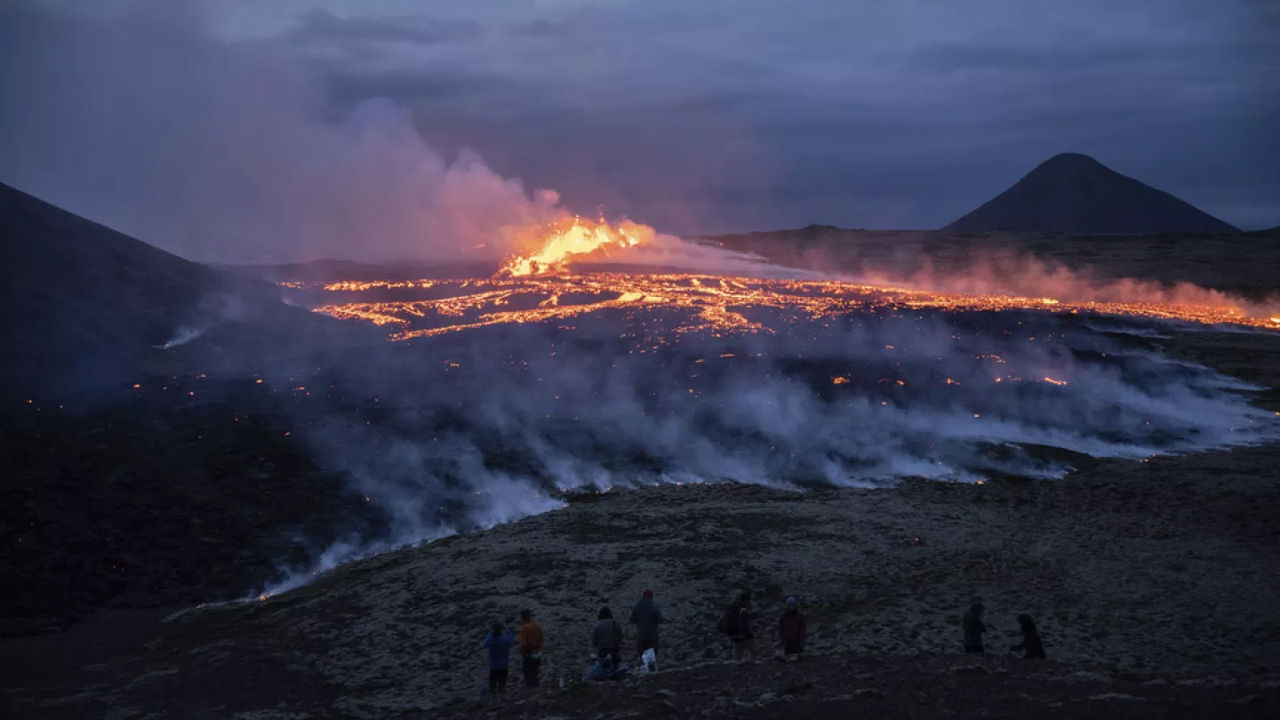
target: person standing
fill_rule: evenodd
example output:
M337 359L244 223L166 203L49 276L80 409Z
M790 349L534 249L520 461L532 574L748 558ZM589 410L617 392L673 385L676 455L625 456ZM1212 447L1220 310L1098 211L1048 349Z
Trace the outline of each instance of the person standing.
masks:
M623 639L623 631L621 626L613 617L611 610L607 607L602 607L598 614L598 620L592 631L592 643L596 651L601 666L605 671L616 670L619 666L619 657Z
M751 591L743 591L739 596L737 602L730 606L721 621L720 628L730 638L732 656L733 660L741 660L749 656L754 659L755 655L754 636L752 627L751 606Z
M636 625L637 641L637 655L643 655L644 651L651 648L657 650L659 643L659 625L664 622L664 618L654 602L654 596L652 590L645 590L641 598L632 609L629 622Z
M517 643L521 652L523 677L527 687L538 687L543 645L543 633L539 624L533 620L533 615L531 609L526 609L521 612L522 625L517 636Z
M804 614L799 611L797 598L789 596L786 601L786 607L779 620L779 631L780 639L785 659L798 655L804 651L807 629L807 623Z
M978 654L984 653L982 634L986 631L986 627L982 620L983 604L975 600L963 617L964 648L967 653Z
M1011 650L1024 650L1024 659L1045 659L1046 655L1036 626L1032 618L1026 614L1022 614L1017 617L1023 636L1023 642L1013 646Z
M489 683L490 694L495 695L504 692L508 674L510 649L516 642L514 633L506 632L502 623L495 622L484 641L484 647L488 649Z

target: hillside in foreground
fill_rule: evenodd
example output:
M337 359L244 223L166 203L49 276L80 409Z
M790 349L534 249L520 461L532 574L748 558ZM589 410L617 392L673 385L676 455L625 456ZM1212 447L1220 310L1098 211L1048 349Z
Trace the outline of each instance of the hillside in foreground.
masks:
M261 602L178 612L103 611L65 633L0 642L16 716L64 717L155 712L195 717L463 717L782 717L842 717L865 711L888 717L1019 717L1048 710L1061 717L1257 717L1280 704L1280 641L1273 578L1280 540L1271 512L1280 498L1272 473L1280 450L1270 447L1143 461L1087 461L1065 482L994 481L985 485L909 482L895 489L797 493L734 485L663 486L576 498L564 509L484 531L375 557L324 575L311 585ZM598 607L609 604L622 617L643 589L653 589L666 616L659 674L602 685L578 683L590 655L587 637ZM547 632L546 687L532 695L514 681L503 704L485 702L482 639L489 622L513 620L524 606L532 608ZM723 606L742 588L757 597L760 663L732 664L715 625ZM800 664L777 663L772 623L786 595L799 595L810 618L809 654ZM959 615L973 595L986 601L989 656L960 654ZM1006 651L1017 640L1015 614L1036 617L1050 661L1031 664Z

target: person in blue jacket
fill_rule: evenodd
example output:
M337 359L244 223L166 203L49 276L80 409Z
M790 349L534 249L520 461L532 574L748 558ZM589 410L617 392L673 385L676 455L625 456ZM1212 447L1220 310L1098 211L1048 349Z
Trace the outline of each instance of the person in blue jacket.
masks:
M484 647L488 649L489 683L489 692L494 695L504 692L508 674L510 649L516 644L516 636L514 632L505 631L502 623L494 622L491 630L484 640Z

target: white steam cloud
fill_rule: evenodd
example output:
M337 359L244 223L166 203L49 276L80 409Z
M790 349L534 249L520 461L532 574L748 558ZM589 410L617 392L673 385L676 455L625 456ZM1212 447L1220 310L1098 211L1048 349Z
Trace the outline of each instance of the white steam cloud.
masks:
M389 344L349 365L334 360L309 386L328 386L347 403L377 396L376 413L326 411L299 421L322 465L344 473L388 518L385 535L346 540L318 566L292 574L280 590L325 567L356 556L502 522L557 506L559 491L664 482L737 481L783 487L876 486L909 476L964 482L1006 473L1049 480L1062 477L1080 456L1135 458L1273 440L1280 436L1280 419L1247 403L1248 385L1192 363L1169 360L1135 340L1099 335L1094 327L1125 328L1130 322L1013 312L972 315L859 313L827 321L800 321L762 311L757 318L778 332L732 337L684 336L677 342L656 342L643 328L664 325L661 312L629 321L604 316L581 319L570 331L548 326L491 328L420 343Z

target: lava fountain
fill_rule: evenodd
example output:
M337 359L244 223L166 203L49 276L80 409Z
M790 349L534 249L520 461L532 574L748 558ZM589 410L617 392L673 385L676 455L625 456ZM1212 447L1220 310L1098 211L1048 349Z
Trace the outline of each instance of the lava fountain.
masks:
M570 262L607 256L611 250L621 250L652 242L656 234L652 228L627 221L620 222L616 228L602 218L594 222L576 216L553 221L545 233L535 233L534 243L537 249L525 255L517 254L509 258L498 274L515 277L546 274L563 271Z

